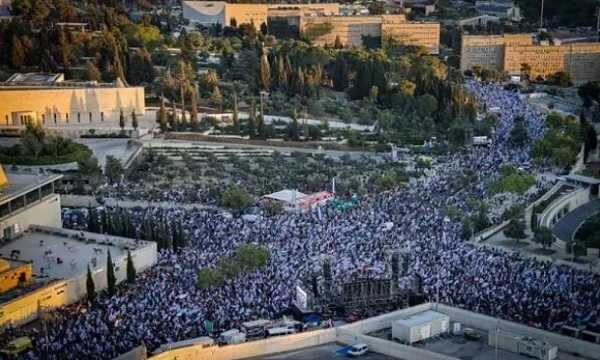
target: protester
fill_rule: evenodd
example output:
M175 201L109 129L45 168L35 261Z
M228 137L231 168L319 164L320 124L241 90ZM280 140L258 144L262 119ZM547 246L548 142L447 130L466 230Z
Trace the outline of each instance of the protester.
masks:
M416 274L422 276L424 293L431 299L470 310L556 332L561 324L594 331L599 331L600 280L595 275L549 262L539 262L511 252L477 248L460 239L462 223L447 218L446 205L454 205L464 212L471 210L466 199L486 200L492 203L494 210L489 215L491 223L499 223L504 210L515 204L525 204L553 186L553 176L545 169L533 168L539 183L523 196L503 194L491 196L486 189L486 181L496 176L501 165L511 164L517 167L529 163L529 149L508 146L513 117L524 117L529 138L537 138L544 134L544 116L528 108L517 95L492 84L470 83L469 87L485 107L500 107L492 146L473 148L466 153L446 157L446 161L432 169L412 187L382 194L364 196L355 208L343 213L327 206L319 213L283 214L250 223L238 217L227 218L213 210L201 209L185 211L176 206L131 212L138 223L145 216L181 220L187 233L187 246L179 253L160 251L157 266L140 274L133 289L121 291L111 298L102 295L93 307L84 302L55 311L58 322L49 325L47 333L31 333L36 346L22 359L110 359L144 343L151 352L162 344L212 334L203 327L205 320L213 321L216 332L233 328L244 321L259 318L271 318L291 304L297 280L308 280L319 269L322 254L334 254L333 271L336 279L347 281L360 271L368 267L376 277L387 273L386 247L407 249L410 253L409 278L399 279L402 285ZM254 242L269 248L272 256L268 265L255 271L243 274L220 287L200 290L197 286L197 270L215 266L222 256L233 256L238 245L246 242ZM472 184L460 187L455 181L466 168L474 169L478 180ZM87 223L73 213L66 213L64 219L66 228ZM394 226L390 232L381 231L382 224L393 221Z

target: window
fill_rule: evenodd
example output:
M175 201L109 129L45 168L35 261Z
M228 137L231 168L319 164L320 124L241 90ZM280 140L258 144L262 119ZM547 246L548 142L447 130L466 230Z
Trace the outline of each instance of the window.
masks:
M66 118L66 123L69 123L69 114L67 113L65 114Z
M42 114L42 123L45 124L45 114Z
M105 113L101 112L101 122L105 121L104 120L104 114Z
M14 212L24 207L25 206L24 197L22 196L12 200L10 203L11 211Z
M57 115L55 112L53 115L54 119L54 123L56 124L57 122Z
M81 122L81 118L80 113L77 113L78 124L79 123Z
M92 114L93 113L89 112L89 122L92 122Z
M9 119L8 115L5 115L6 125L9 125Z

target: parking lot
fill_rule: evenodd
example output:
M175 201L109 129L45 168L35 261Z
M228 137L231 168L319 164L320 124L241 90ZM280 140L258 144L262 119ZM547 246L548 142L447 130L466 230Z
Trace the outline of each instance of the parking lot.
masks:
M255 358L255 360L310 360L343 359L346 357L337 352L347 346L343 346L334 344L329 344L327 345L310 348L304 350L293 352L274 355L265 357ZM362 360L397 360L397 358L381 355L373 352L369 352L359 358Z

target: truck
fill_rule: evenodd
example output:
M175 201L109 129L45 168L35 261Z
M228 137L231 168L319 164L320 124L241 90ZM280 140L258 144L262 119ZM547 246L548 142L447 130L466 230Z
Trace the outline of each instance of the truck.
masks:
M221 345L230 345L242 343L246 341L246 335L238 330L234 329L221 333L218 339L218 343Z
M263 319L260 319L252 321L241 323L241 331L246 334L246 338L260 337L264 337L268 329L273 327L272 321Z
M541 360L555 360L558 356L558 347L550 344L544 341L522 336L498 329L499 330L493 330L488 333L488 345L500 349L523 355Z

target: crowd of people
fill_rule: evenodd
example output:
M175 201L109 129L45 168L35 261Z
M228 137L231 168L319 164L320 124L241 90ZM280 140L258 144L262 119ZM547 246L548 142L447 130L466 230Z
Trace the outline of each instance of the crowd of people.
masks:
M377 276L386 273L389 254L384 250L389 246L406 250L410 253L409 277L418 274L423 280L423 292L430 298L448 304L553 331L563 325L599 331L600 280L593 274L548 262L539 262L515 253L475 247L461 239L461 222L448 217L445 205L453 205L465 213L472 210L467 199L489 200L495 208L509 202L522 204L553 185L551 176L539 175L539 182L529 193L522 196L492 196L486 191L485 182L496 174L501 165L511 164L518 168L529 162L529 149L508 146L513 117L524 116L529 138L537 138L544 133L544 116L528 108L517 95L493 84L471 83L469 87L487 108L498 107L500 116L497 122L490 147L474 147L466 154L458 154L431 170L410 188L362 197L358 205L349 211L341 212L326 206L322 211L302 214L282 214L250 223L238 217L226 218L213 209L183 210L175 206L135 212L135 219L151 216L181 219L187 233L187 245L181 252L161 251L156 266L138 275L137 283L111 297L102 296L91 306L84 302L58 310L61 320L49 325L48 331L32 334L36 346L22 359L110 359L143 343L151 351L163 344L212 333L202 326L205 319L214 322L215 331L235 328L240 322L260 318L272 318L291 304L297 279L308 279L321 268L321 255L334 253L333 272L336 279L344 281L368 267ZM271 253L270 264L255 271L244 273L220 287L205 289L197 287L197 269L215 267L221 256L233 256L238 244L252 242L268 247ZM478 179L467 187L457 188L454 181L467 168L475 169ZM381 231L382 224L394 223L391 231ZM490 222L500 222L499 216L491 212ZM538 175L547 170L532 167Z

